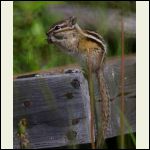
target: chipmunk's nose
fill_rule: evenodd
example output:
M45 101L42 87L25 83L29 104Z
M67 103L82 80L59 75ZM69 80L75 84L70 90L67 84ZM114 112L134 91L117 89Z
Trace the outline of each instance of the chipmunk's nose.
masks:
M46 34L47 35L47 39L48 43L52 43L51 35L48 31Z
M49 32L46 32L46 35L49 36Z

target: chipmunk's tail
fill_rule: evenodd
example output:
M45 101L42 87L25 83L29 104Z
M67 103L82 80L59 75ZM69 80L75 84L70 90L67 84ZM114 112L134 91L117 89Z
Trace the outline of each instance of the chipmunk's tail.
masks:
M109 124L110 114L110 98L106 83L104 77L103 68L101 68L97 73L97 77L99 84L99 90L101 101L101 109L100 107L101 112L100 119L101 117L100 122L100 126L98 130L97 142L96 146L97 148L101 148L103 147L105 142L105 138L107 130Z

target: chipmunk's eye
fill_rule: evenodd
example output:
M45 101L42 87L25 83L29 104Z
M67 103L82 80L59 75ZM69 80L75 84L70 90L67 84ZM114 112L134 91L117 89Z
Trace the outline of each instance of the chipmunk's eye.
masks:
M61 28L60 26L56 25L55 28L55 30L57 30Z

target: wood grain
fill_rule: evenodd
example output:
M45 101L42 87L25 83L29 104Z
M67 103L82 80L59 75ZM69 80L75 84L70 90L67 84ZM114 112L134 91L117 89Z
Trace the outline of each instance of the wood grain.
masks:
M14 148L20 149L19 139L17 135L18 125L20 119L26 118L28 122L26 133L28 137L30 143L29 147L33 149L46 148L59 147L61 146L88 143L90 143L90 133L89 129L90 121L90 104L89 97L88 84L82 73L77 66L69 66L67 71L67 67L59 69L53 69L57 71L49 71L42 73L37 73L18 76L14 78L14 84L13 88L14 94L13 100L14 104L13 120L14 118ZM119 105L120 101L120 91L119 87L120 83L120 67L121 63L120 58L116 58L106 61L105 69L104 72L107 85L110 92L111 100L111 117L110 126L108 130L106 138L113 137L119 135L120 123ZM135 56L130 56L125 58L125 129L126 129L125 133L136 132L136 72L136 61ZM98 87L96 79L94 77L94 82L96 106L98 115L98 119L100 116L100 108L101 100L98 93Z

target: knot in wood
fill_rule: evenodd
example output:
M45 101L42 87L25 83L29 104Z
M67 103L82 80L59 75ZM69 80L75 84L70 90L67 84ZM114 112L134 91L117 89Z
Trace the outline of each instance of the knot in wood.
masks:
M77 79L73 79L75 80L72 80L71 84L75 89L79 89L80 87L80 81Z

